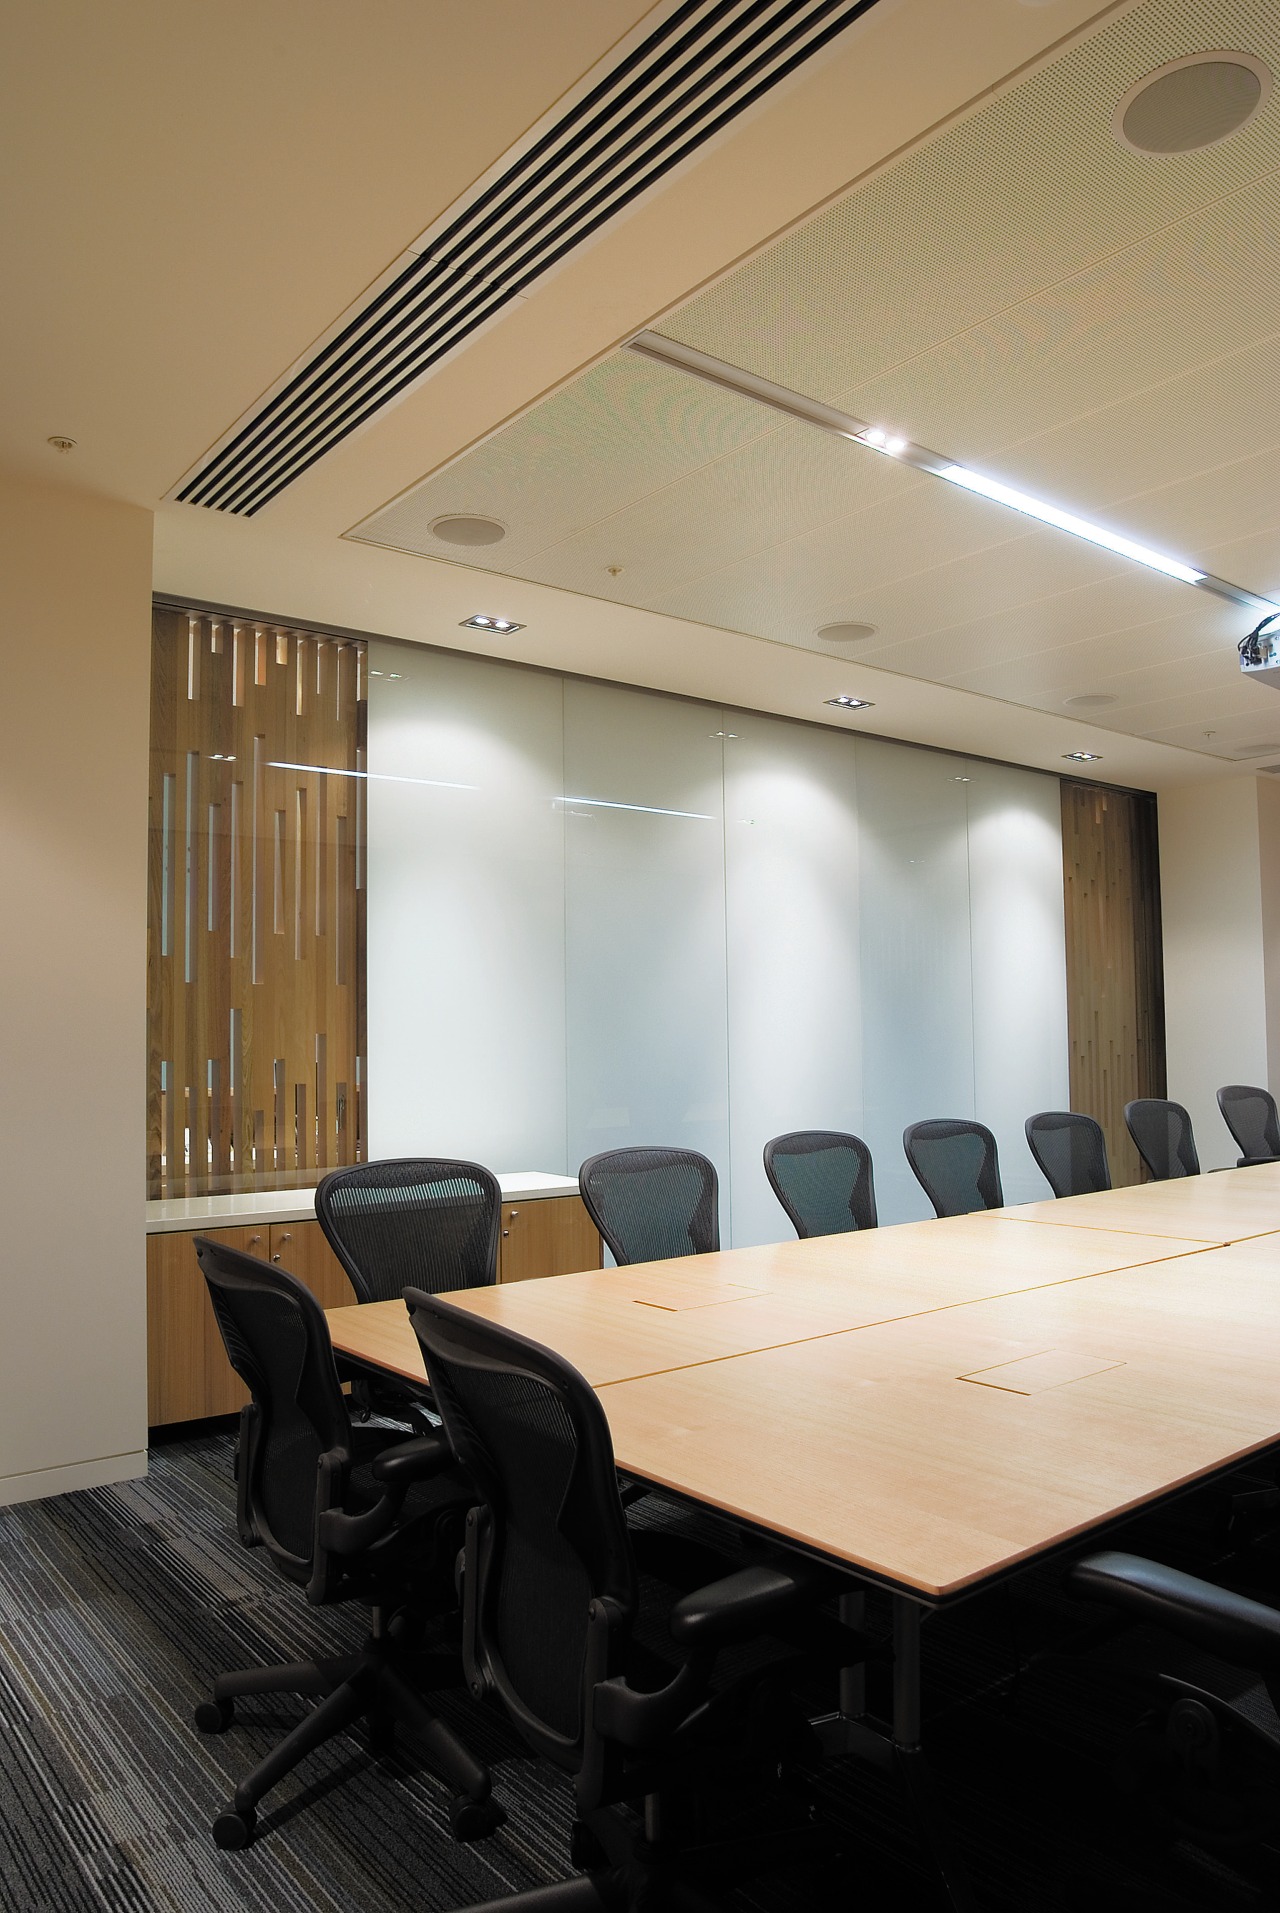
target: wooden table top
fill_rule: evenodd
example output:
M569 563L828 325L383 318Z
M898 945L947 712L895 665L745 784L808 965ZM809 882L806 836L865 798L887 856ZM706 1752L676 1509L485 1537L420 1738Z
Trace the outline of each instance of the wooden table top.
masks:
M1264 1164L1249 1168L1137 1185L1087 1195L1021 1204L994 1212L1007 1217L1050 1222L1058 1226L1081 1226L1196 1239L1220 1245L1280 1230L1280 1165Z
M953 1595L1280 1439L1280 1170L1255 1169L973 1216L463 1292L450 1299L557 1348L600 1390L621 1468L934 1600ZM422 1363L404 1307L391 1302L329 1312L336 1347L421 1381Z
M1206 1251L1199 1241L1074 1228L982 1214L934 1221L457 1292L448 1299L558 1350L595 1386L742 1354L1053 1283L1075 1281L1134 1264ZM328 1315L335 1348L416 1381L425 1379L418 1346L402 1304L390 1302L331 1310Z

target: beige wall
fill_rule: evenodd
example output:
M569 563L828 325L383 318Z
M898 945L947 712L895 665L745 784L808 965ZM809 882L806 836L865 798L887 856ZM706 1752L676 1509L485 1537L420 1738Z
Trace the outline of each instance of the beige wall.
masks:
M146 1466L144 1191L146 824L151 514L72 491L18 484L0 474L0 976L3 988L0 1028L0 1228L4 1325L0 1340L0 1503L129 1477Z
M1169 1097L1184 1104L1191 1114L1203 1169L1232 1165L1238 1158L1216 1104L1216 1088L1231 1081L1267 1085L1280 1064L1280 780L1245 774L1161 795L1159 809Z

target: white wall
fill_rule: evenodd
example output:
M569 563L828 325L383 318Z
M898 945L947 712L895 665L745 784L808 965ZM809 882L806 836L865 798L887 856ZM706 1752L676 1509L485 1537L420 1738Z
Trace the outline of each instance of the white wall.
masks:
M1168 1094L1190 1111L1203 1169L1232 1165L1238 1158L1215 1101L1217 1088L1230 1082L1270 1086L1280 1067L1280 779L1239 774L1161 795L1159 809Z
M149 709L151 516L139 509L0 478L0 621L5 669L0 711L0 970L3 981L0 1128L5 1329L0 1341L0 1503L123 1479L145 1472L146 1412L144 1182L147 770Z
M686 700L375 642L370 648L369 773L368 1102L372 1153L469 1153L497 1167L576 1171L584 1156L628 1143L679 1143L708 1153L720 1171L723 1239L738 1244L779 1239L789 1229L762 1173L764 1141L792 1127L852 1128L872 1145L882 1221L931 1213L901 1154L904 1124L924 1116L979 1116L996 1130L1010 1200L1043 1194L1021 1127L1027 1113L1068 1104L1059 782L1053 778Z

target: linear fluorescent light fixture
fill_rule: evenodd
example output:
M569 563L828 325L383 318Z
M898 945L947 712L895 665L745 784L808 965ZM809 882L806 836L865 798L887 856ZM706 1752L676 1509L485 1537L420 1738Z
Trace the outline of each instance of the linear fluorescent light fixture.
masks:
M1280 607L1240 586L1154 550L1133 539L978 472L881 425L863 420L655 332L646 330L627 342L631 351L755 401L789 417L814 426L1084 540L1165 575L1262 613L1280 614Z
M269 760L265 768L279 768L292 771L316 773L328 776L345 777L362 781L390 781L436 788L459 790L476 790L481 788L472 784L405 776L389 773L379 773L360 770L276 760Z
M558 801L565 805L579 805L623 811L708 821L714 820L709 813L691 813L687 811L576 796L565 796Z
M509 634L525 628L523 624L501 617L485 614L477 614L460 621L460 628L465 628L490 631L500 634Z

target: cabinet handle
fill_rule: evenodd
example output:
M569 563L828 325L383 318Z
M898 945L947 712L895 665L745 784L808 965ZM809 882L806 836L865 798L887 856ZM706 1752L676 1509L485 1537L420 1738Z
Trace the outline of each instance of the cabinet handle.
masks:
M283 1232L281 1238L282 1242L288 1242L293 1239L291 1232Z
M281 1252L277 1252L272 1255L270 1259L273 1264L278 1264L281 1259Z
M509 1238L510 1234L510 1229L502 1229L502 1236L505 1238Z
M513 1220L517 1217L519 1212L517 1208L512 1208L509 1212L509 1219Z
M251 1247L260 1243L262 1239L261 1234L254 1234L250 1239L249 1246Z

